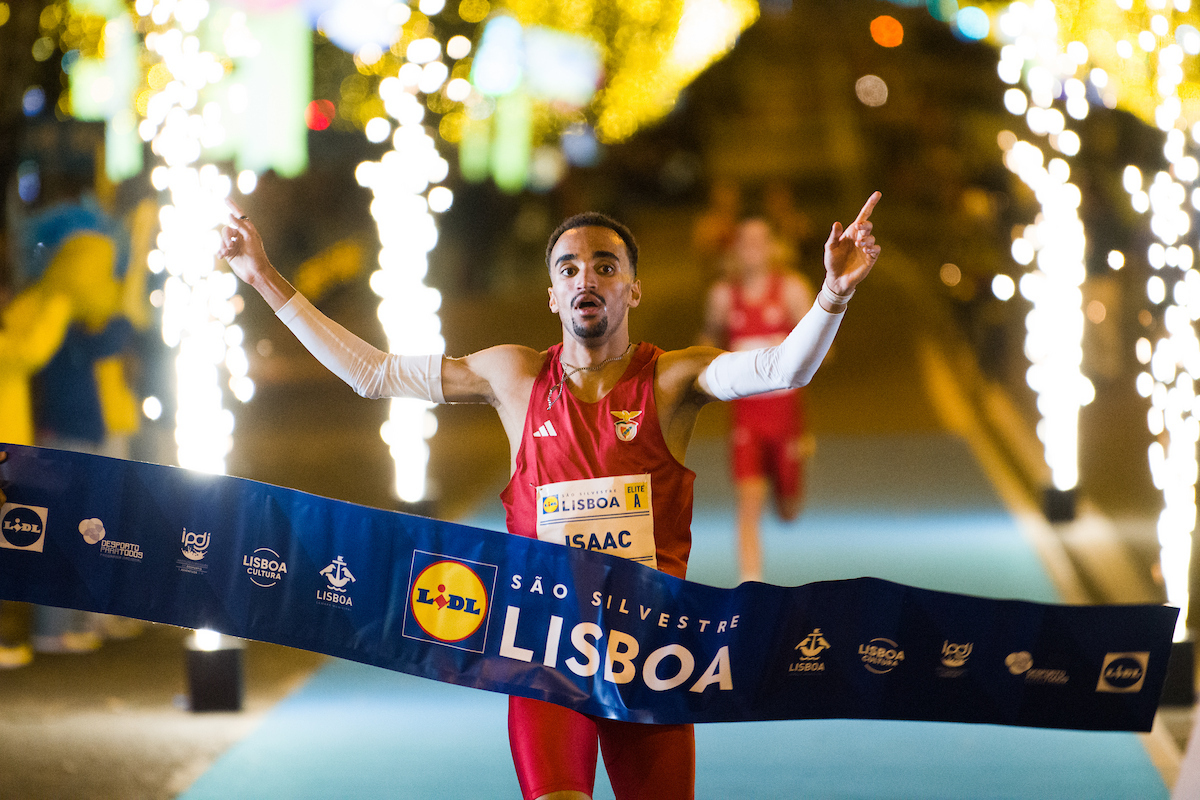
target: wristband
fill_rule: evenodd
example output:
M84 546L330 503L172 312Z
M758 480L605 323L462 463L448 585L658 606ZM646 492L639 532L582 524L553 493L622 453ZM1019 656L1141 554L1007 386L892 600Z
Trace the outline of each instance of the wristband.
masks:
M823 282L817 297L825 301L824 305L831 307L845 307L854 294L855 290L851 288L850 292L844 295L836 293L829 287L827 282Z

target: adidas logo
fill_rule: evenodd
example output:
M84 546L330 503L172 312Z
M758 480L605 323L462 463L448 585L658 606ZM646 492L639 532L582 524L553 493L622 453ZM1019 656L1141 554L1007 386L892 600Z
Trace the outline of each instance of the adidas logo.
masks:
M533 437L555 437L558 435L551 422L547 421L542 424L538 430L533 433Z

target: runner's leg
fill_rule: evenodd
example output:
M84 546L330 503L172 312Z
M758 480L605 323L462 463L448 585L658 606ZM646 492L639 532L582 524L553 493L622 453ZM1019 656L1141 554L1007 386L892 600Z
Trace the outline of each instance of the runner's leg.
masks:
M693 800L695 793L695 741L693 725L652 725L597 719L601 750L616 800Z
M510 696L508 721L510 746L518 779L524 800L533 800L547 796L569 798L571 794L556 794L562 792L579 792L574 797L590 798L593 792L598 752L598 742L595 722L591 718L560 706L532 699Z

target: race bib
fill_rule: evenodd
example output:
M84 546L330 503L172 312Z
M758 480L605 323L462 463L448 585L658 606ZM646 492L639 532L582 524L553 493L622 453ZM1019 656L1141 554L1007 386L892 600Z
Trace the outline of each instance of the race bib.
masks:
M537 491L537 539L582 549L602 551L657 568L651 499L650 474L641 474L566 481L538 486Z

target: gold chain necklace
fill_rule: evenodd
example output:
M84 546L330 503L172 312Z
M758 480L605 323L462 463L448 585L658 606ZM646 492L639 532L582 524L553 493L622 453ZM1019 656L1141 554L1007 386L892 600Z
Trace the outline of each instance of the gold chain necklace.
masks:
M562 362L560 356L560 364L565 367L570 367L569 371L565 370L561 379L548 391L546 410L550 409L563 392L565 383L570 376L579 372L597 370L612 362L624 359L634 345L631 341L626 349L620 355L609 358L595 365L578 367Z

